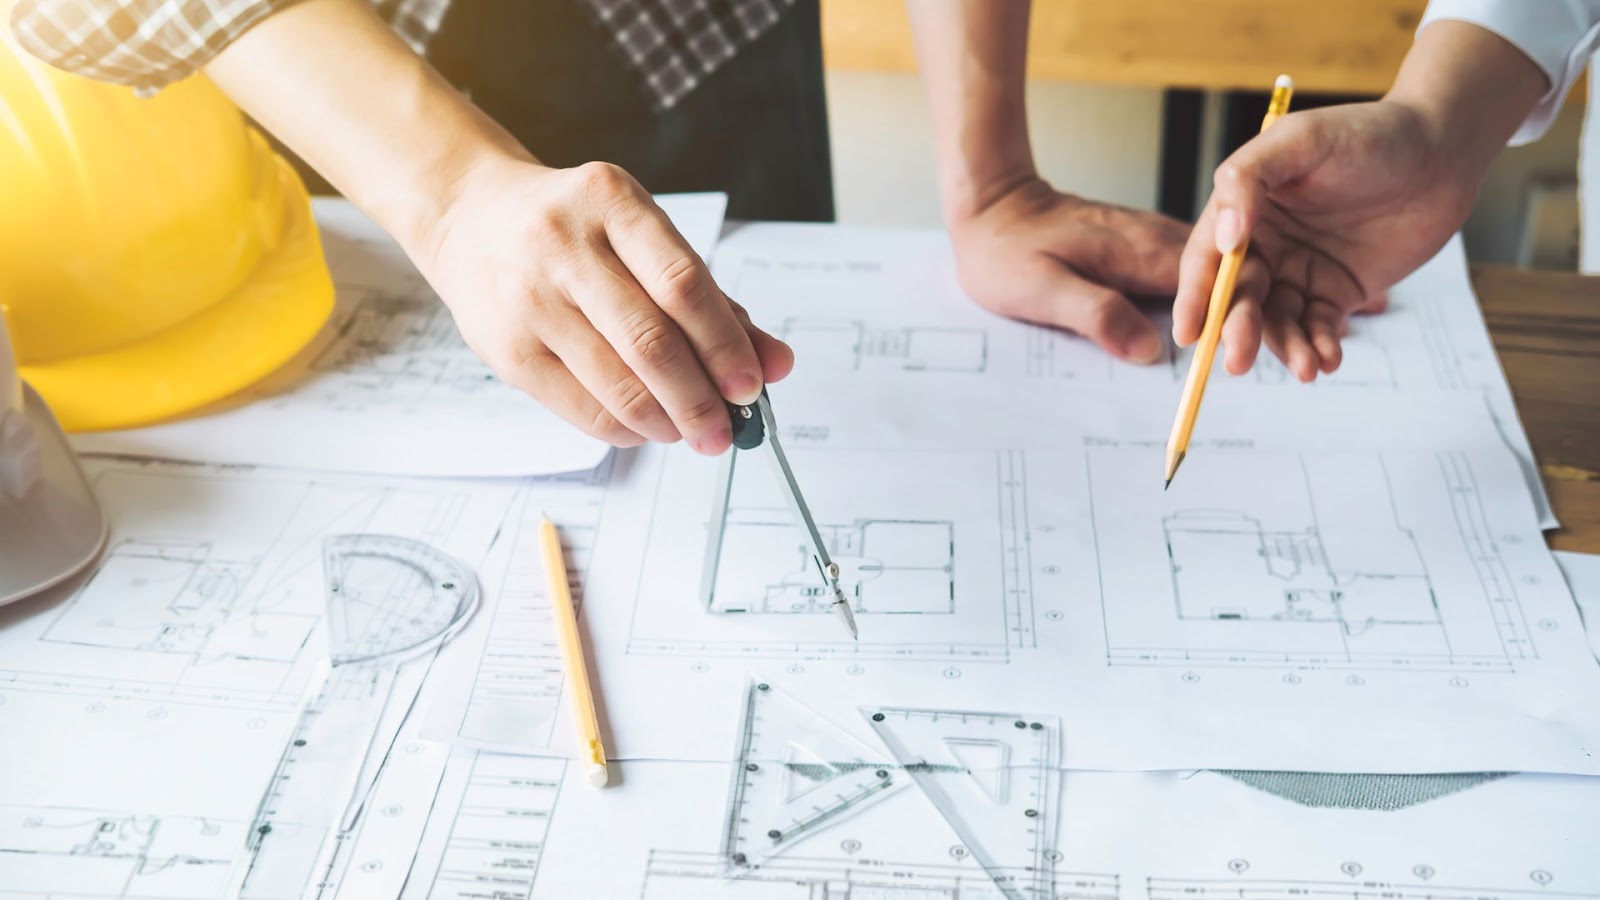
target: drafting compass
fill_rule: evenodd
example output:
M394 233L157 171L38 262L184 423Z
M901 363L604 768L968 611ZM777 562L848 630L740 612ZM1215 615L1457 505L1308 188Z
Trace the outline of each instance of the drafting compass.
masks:
M764 448L774 467L780 490L805 534L809 553L823 583L834 597L832 607L854 638L859 634L850 604L839 582L840 568L832 559L798 486L789 462L777 436L777 426L767 393L764 388L756 402L747 406L728 405L733 431L729 462L724 471L728 477L717 494L712 520L714 532L708 548L707 582L706 590L709 597L710 577L721 549L720 524L725 516L732 479L732 458L739 452Z

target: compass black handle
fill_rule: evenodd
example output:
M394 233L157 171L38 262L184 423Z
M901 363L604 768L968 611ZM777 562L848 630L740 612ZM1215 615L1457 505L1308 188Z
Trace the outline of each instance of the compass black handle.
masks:
M735 448L742 450L749 450L760 446L765 438L765 430L761 414L754 403L744 406L728 403L727 405L732 425L732 443ZM766 397L766 391L763 387L762 396Z

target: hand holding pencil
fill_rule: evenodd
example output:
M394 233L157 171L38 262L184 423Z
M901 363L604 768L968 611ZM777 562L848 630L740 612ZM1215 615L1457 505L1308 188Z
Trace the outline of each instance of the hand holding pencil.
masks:
M1185 245L1173 311L1173 337L1180 347L1198 342L1208 317L1209 300L1224 254L1246 237L1251 245L1222 332L1222 366L1233 376L1248 372L1263 344L1298 381L1309 382L1338 370L1351 316L1383 311L1389 289L1437 254L1468 219L1490 166L1549 88L1541 69L1517 48L1493 33L1463 21L1439 20L1420 31L1390 91L1377 101L1336 105L1292 113L1235 151L1217 168L1213 192Z
M1168 488L1186 455L1221 337L1224 323L1231 305L1236 285L1248 248L1248 238L1241 235L1223 255L1210 296L1204 324L1191 363L1166 451L1165 482ZM1286 75L1280 75L1277 79L1261 128L1262 134L1287 112L1293 89L1293 81Z

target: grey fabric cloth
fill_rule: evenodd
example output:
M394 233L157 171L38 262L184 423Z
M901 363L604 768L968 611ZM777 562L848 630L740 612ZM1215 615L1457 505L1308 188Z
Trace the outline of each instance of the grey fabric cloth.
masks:
M1343 774L1241 770L1217 770L1217 774L1234 779L1251 787L1304 806L1377 811L1391 811L1412 806L1465 790L1512 774L1497 772L1403 775L1377 774Z

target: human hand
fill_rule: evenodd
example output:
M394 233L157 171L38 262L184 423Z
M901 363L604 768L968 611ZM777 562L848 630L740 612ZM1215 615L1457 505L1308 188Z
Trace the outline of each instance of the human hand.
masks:
M234 41L206 66L206 73L256 119L307 160L396 239L447 304L466 342L497 374L588 433L620 446L684 439L700 453L719 454L731 444L731 426L724 401L753 403L765 382L780 380L793 367L790 349L758 328L714 284L706 267L636 180L615 166L595 162L570 169L548 169L426 63L363 0L305 0L269 17Z
M1525 53L1499 35L1468 22L1443 19L1421 29L1389 93L1380 101L1289 114L1231 156L1216 172L1214 193L1185 247L1174 313L1174 338L1182 345L1198 340L1221 254L1247 240L1258 262L1243 272L1223 329L1225 369L1234 375L1249 370L1263 337L1274 354L1303 382L1337 369L1349 314L1385 308L1388 289L1435 254L1464 223L1490 164L1551 86L1546 75Z
M700 454L719 454L731 445L731 425L724 402L753 403L765 383L780 380L793 368L793 354L785 344L754 326L743 308L723 294L702 262L643 188L622 169L602 162L555 170L524 159L496 158L472 167L414 257L452 312L465 341L505 381L531 395L572 424L616 446L683 439Z
M1336 370L1342 358L1340 342L1352 313L1381 311L1389 288L1434 255L1460 226L1470 210L1476 187L1461 177L1420 112L1406 103L1380 101L1292 113L1240 149L1217 169L1214 191L1184 250L1179 290L1174 303L1173 337L1183 346L1198 340L1222 253L1248 237L1251 254L1266 264L1242 275L1222 330L1226 371L1237 375L1251 368L1261 341L1303 382Z
M1068 329L1087 337L1117 357L1139 363L1153 363L1162 357L1165 345L1152 324L1130 301L1129 295L1171 295L1177 287L1180 254L1189 229L1177 221L1161 215L1094 202L1059 192L1035 175L949 221L961 285L981 305L1001 315Z

